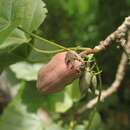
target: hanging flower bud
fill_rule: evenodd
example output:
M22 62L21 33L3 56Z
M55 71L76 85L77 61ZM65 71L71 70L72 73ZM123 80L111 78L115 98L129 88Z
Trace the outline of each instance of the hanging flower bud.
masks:
M80 59L79 61L79 58L74 58L71 63L71 58L68 57L68 52L61 52L63 53L59 53L52 57L51 61L45 66L43 66L40 70L38 74L37 84L37 88L45 94L53 93L58 92L64 89L65 86L71 83L72 83L72 81L81 76L82 73L84 69L83 70L84 62ZM75 52L78 57L80 56ZM68 60L66 62L66 59L70 59Z
M80 83L79 81L80 87L80 89L82 97L83 97L90 91L95 91L97 86L97 78L95 74L91 72L90 68L88 66L80 78Z

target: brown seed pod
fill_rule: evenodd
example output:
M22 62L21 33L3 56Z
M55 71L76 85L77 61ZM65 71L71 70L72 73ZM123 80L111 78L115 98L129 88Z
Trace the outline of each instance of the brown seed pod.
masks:
M83 69L82 70L81 67L82 65L82 69L84 63L76 59L73 61L73 65L69 65L72 63L70 62L68 66L65 61L67 52L61 52L63 53L59 53L52 57L51 61L45 66L43 66L40 70L38 74L37 83L37 88L45 94L53 93L61 91L67 85L71 83L72 83L72 81L81 76Z

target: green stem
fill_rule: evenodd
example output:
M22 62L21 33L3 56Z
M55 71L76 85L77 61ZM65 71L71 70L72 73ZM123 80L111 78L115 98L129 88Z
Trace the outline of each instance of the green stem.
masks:
M97 108L99 106L100 100L102 89L102 84L101 73L99 73L98 78L99 80L99 93L98 97ZM96 62L96 68L98 72L100 72L101 72L97 64Z
M87 49L85 47L81 47L77 46L79 47L71 47L68 49L72 50L77 51L83 51Z
M99 106L101 94L102 84L101 76L100 73L99 74L98 76L99 80L99 91L98 100L96 106L92 112L91 119L90 117L89 123L87 127L87 130L89 130L93 121L95 115L97 110L98 105ZM96 67L97 71L99 72L101 71L100 70L97 64L97 63L95 58Z
M57 47L61 49L57 50L53 50L51 51L43 50L36 48L29 44L32 48L34 50L40 53L48 53L46 54L53 53L58 53L59 52L72 50L77 51L83 51L87 49L84 47L79 47L81 46L67 48L54 42L48 40L33 33L27 31L20 27L17 28L24 32L35 38L40 40L44 42Z
M35 37L35 38L40 40L49 44L60 48L65 50L69 50L69 49L65 47L54 42L48 40L33 33L27 31L20 27L17 28L24 32L28 34L33 37Z
M87 126L86 130L89 130L91 126L96 112L96 108L95 107L91 114L91 116L89 120L89 124Z

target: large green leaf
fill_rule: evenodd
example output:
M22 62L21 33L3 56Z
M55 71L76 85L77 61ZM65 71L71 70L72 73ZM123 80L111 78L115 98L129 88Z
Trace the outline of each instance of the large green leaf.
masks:
M22 24L21 22L22 28L23 28L28 31L32 31L37 29L39 26L44 20L46 16L47 10L45 7L45 3L41 0L24 0L24 18L22 20Z
M0 0L0 26L1 24L0 29L0 43L4 43L3 42L16 27L20 24L23 17L24 12L23 11L24 1L22 0L18 1L20 0Z
M27 38L25 34L25 33L18 29L16 29L13 31L12 32L3 43L4 44L0 44L0 61L3 61L1 62L0 63L0 67L3 68L4 68L11 64L21 60L24 60L28 54L29 54L30 50L28 46L28 45L22 43L26 43L29 42L30 39Z
M42 65L43 64L32 64L25 62L18 62L18 63L11 65L10 68L16 75L17 78L19 79L23 79L27 81L36 80L37 78L37 74L39 70Z
M63 113L69 109L73 104L73 102L71 98L67 92L65 91L62 92L48 96L49 106L50 110L55 111L53 112L58 112Z
M19 26L20 26L26 30L31 31L36 30L43 21L45 18L47 10L44 7L45 5L43 1L41 0L0 0L0 61L3 61L0 63L0 67L3 68L11 64L21 60L25 60L30 51L30 50L28 46L29 45L23 44L29 42L30 39L26 37L25 33L18 29L16 28Z
M5 48L0 50L0 62L1 60L0 64L0 68L4 68L3 69L10 65L11 64L12 64L19 61L24 60L26 60L26 58L29 54L30 52L30 48L27 44L23 44L19 46L19 47L12 51L11 52L9 51L10 49Z
M93 110L92 113L91 113L89 118L90 118L88 123L89 127L90 130L96 130L94 129L99 130L104 130L104 124L103 123L100 115L97 111Z
M67 92L68 91L64 91L54 94L44 95L37 90L36 87L36 83L34 82L30 82L28 83L27 83L21 92L20 98L24 104L26 104L27 107L29 111L33 111L33 112L37 110L37 108L41 107L45 109L50 112L60 112L62 113L69 109L73 104L72 100L71 99L71 98Z
M40 120L36 114L30 112L30 114L27 110L25 105L17 102L14 102L10 104L4 112L4 113L0 120L0 129L3 130L10 130L8 129L15 130L43 130L43 124L41 120Z
M27 82L21 82L20 89L17 95L12 102L8 105L0 119L0 129L3 130L10 130L8 129L17 130L44 130L46 126L47 128L47 130L51 130L57 129L61 130L61 129L58 125L54 125L53 123L49 126L46 125L41 119L37 113L39 108L44 110L56 112L58 111L62 112L66 110L70 107L68 100L68 98L66 98L64 92L57 94L45 96L37 91L35 86L34 82L30 82L26 83Z
M67 86L66 85L66 90L70 96L73 101L76 102L80 100L81 96L79 85L79 79L75 79L77 80L73 81L73 83Z
M6 109L4 112L4 113L0 120L0 129L3 130L62 130L62 129L59 125L55 124L53 124L53 123L48 126L49 125L45 124L37 114L37 113L30 112L27 110L25 105L18 102L13 101Z
M3 43L9 35L16 27L20 26L26 30L31 31L36 30L43 21L45 18L47 10L44 8L45 4L40 0L0 0L0 43Z
M17 47L24 43L29 42L30 39L26 37L25 33L22 31L18 29L16 29L13 31L12 32L9 36L2 45L1 43L0 46L0 51L5 52L10 52Z
M36 62L42 62L47 63L51 58L54 54L55 53L51 54L53 53L49 53L39 52L33 49L32 50L29 55L28 58L29 61ZM45 41L47 42L44 41L44 42L40 40L36 39L34 39L34 42L33 47L38 48L36 49L40 49L40 51L44 50L48 51L52 51L59 50L59 47L53 46L55 45L50 45L49 42Z

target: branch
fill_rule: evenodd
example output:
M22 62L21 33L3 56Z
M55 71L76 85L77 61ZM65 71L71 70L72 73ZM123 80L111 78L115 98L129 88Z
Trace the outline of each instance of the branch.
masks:
M103 91L102 91L100 99L100 101L105 101L103 100L112 94L117 91L117 90L120 86L121 83L124 78L126 67L128 60L128 59L127 55L123 52L122 57L121 55L121 59L119 65L117 69L117 71L114 82L112 84L109 88ZM97 97L89 101L88 103L78 110L78 114L82 113L83 112L87 109L93 108L97 103L98 101L98 95ZM127 52L130 53L130 34L128 35L127 48Z
M128 31L128 30L130 27L130 16L128 17L126 17L123 23L121 23L123 24L119 26L116 31L109 35L105 40L100 42L99 45L98 45L93 48L87 48L77 47L67 48L61 45L54 42L48 40L35 34L31 32L29 32L20 27L17 28L19 29L25 33L29 34L31 36L44 42L45 43L55 46L59 48L60 48L60 50L48 51L45 50L41 51L43 50L38 50L38 48L32 48L36 51L42 53L56 53L62 51L60 52L64 51L68 51L72 50L79 51L83 50L82 51L80 54L81 57L83 57L89 54L94 54L99 52L107 48L112 42L112 41L116 41L116 42L120 43L120 46L123 47L124 51L125 49L125 36ZM128 53L125 50L126 54Z
M116 41L116 42L120 43L120 46L124 47L126 33L127 33L130 27L130 16L128 17L126 17L124 21L117 29L117 30L110 34L105 40L100 42L99 45L95 46L92 50L92 48L85 48L87 49L79 54L83 57L86 55L90 54L94 54L106 49L112 42L112 41Z

